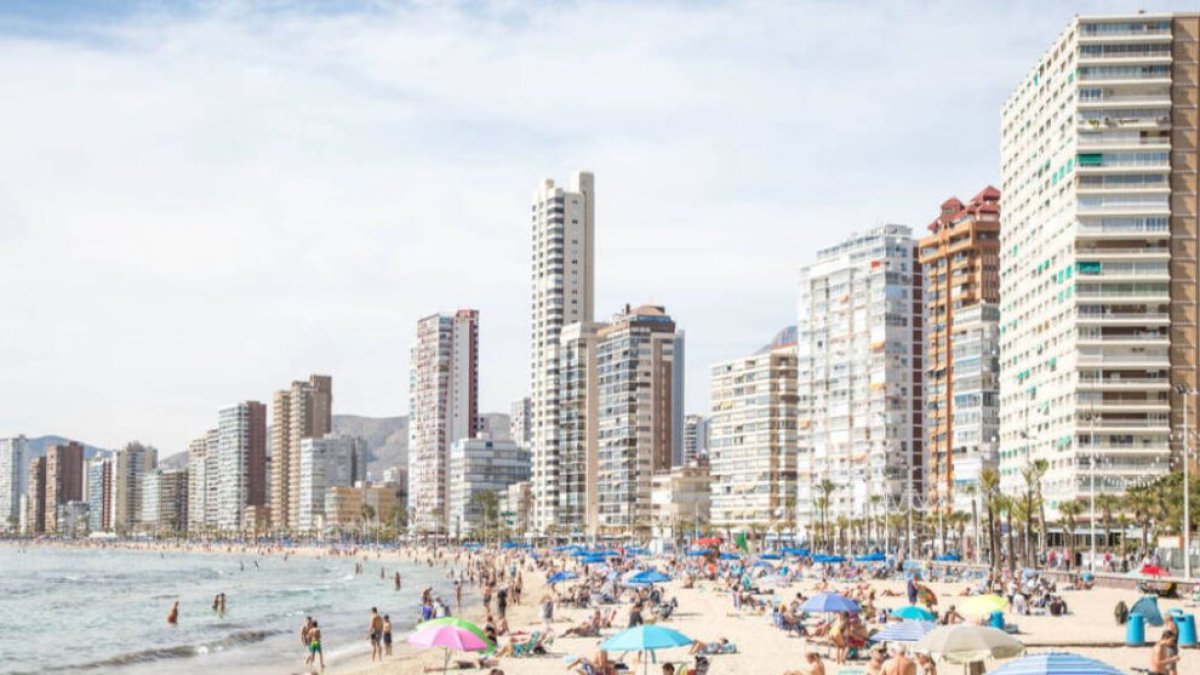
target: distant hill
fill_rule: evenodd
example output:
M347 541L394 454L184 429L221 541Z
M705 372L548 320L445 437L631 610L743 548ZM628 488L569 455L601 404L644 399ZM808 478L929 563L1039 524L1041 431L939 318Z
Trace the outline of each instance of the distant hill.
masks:
M29 458L44 457L49 447L53 445L63 444L76 439L70 439L56 435L47 435L28 439L28 444ZM112 450L105 449L80 442L84 447L84 451L85 459L90 459L94 457L98 454L112 454Z
M373 475L377 475L387 468L407 465L408 449L408 416L376 418L354 415L334 415L332 420L334 432L358 436L366 440L368 451L368 471Z

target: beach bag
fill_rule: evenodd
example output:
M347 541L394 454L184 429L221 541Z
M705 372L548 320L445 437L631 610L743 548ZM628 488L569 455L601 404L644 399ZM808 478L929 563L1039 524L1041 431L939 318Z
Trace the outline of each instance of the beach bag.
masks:
M1124 601L1119 601L1114 610L1114 616L1118 625L1124 625L1128 619L1129 613L1128 607Z

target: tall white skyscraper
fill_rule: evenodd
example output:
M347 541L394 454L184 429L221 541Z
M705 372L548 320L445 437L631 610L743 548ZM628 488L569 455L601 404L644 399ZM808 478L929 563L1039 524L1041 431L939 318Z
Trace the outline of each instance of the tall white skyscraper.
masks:
M20 517L20 497L25 491L25 469L28 443L25 435L16 437L0 439L0 530L15 531L19 525Z
M251 462L258 454L258 449L265 448L266 406L260 402L246 401L219 410L218 434L217 526L224 531L239 530L243 525L243 513L251 497L251 472L256 469ZM265 467L258 467L258 471L265 472Z
M1049 464L1041 485L1049 518L1056 517L1058 504L1092 494L1118 494L1170 471L1172 443L1182 429L1185 401L1194 425L1200 396L1183 397L1177 390L1197 389L1198 340L1197 283L1200 278L1197 186L1198 79L1200 14L1140 14L1110 17L1076 17L1037 60L1002 107L1001 190L1007 203L1002 213L1000 258L1001 300L1000 455L1001 489L1010 494L1025 488L1021 470L1041 459Z
M871 516L922 505L924 492L922 413L922 337L921 274L911 228L899 225L886 225L852 235L843 242L818 251L817 260L801 269L797 352L798 434L798 515L801 526L810 526L824 518ZM820 514L815 507L823 485L830 486L828 513Z
M531 481L534 501L533 528L543 532L556 520L559 480L558 440L559 408L559 342L562 329L568 324L594 321L594 223L595 201L594 178L590 172L579 172L573 177L569 189L556 187L553 180L545 180L534 196L531 208L532 240L531 278L532 284L531 363L532 445L533 468Z
M478 311L465 309L450 315L434 314L418 321L416 342L412 350L410 382L409 461L409 505L416 515L412 524L417 532L447 532L449 520L449 452L451 444L460 439L473 437L478 432Z

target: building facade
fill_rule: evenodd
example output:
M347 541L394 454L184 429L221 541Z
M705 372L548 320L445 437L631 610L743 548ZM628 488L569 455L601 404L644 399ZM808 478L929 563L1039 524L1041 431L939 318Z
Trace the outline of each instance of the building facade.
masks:
M610 324L597 330L596 358L597 406L596 426L597 442L597 530L603 534L648 534L651 527L651 483L655 473L670 469L674 456L676 435L682 429L681 408L676 402L683 396L682 381L677 372L685 367L675 349L682 336L677 333L675 323L662 306L646 305L634 308L627 305L623 313L614 317Z
M669 541L688 537L701 531L705 523L712 522L711 511L712 479L709 466L704 463L677 467L657 473L652 477L651 492L651 515L654 538Z
M26 490L26 465L28 450L28 441L24 435L0 439L0 531L16 531L20 520L20 497Z
M719 528L744 528L752 524L767 526L778 521L793 521L797 494L798 412L796 344L777 344L751 355L717 364L711 370L711 416L709 420L711 443L708 454L712 486L712 524Z
M265 480L266 405L256 401L246 401L220 409L218 416L216 523L218 528L225 531L237 531L243 527L243 514L246 506L263 506L252 502L255 487L259 489L258 498L264 498L264 485L256 485L252 479L256 476Z
M26 525L23 529L24 533L31 535L37 535L46 533L46 517L47 461L45 457L36 457L29 461L27 472L26 516Z
M325 505L324 509L326 526L343 529L371 529L388 523L398 504L395 488L390 486L337 486L327 489L325 496Z
M854 234L841 243L818 251L816 261L801 269L797 352L798 436L798 520L804 528L839 517L877 517L888 511L921 508L924 494L922 410L922 285L915 241L908 226L887 225Z
M450 529L458 536L469 536L484 527L494 527L500 523L500 497L506 494L510 485L529 481L531 470L531 456L529 450L510 440L494 440L484 437L457 440L451 447L449 471Z
M332 431L332 377L314 374L306 381L294 381L288 389L278 391L273 396L271 414L271 468L269 495L264 497L264 504L269 506L271 527L284 531L297 525L299 510L299 457L301 440L305 438L321 438Z
M448 500L450 447L457 440L474 436L479 430L478 391L478 311L465 309L451 315L436 314L421 319L417 326L416 341L412 350L410 378L409 461L409 503L415 514L411 527L418 532L449 532L450 504Z
M969 512L970 497L959 492L978 494L978 473L984 466L997 466L999 419L998 344L994 341L998 331L1000 192L989 186L964 203L956 198L946 200L919 245L923 279L925 354L925 418L927 465L927 501L929 506L949 513L965 503ZM957 475L961 464L975 477Z
M328 434L322 438L310 438L301 440L299 518L295 529L305 532L319 531L324 525L325 492L330 488L341 486L353 486L358 482L366 480L366 461L367 449L365 440L355 436L335 434Z
M599 399L597 359L598 332L605 324L587 322L569 324L561 331L559 350L560 359L558 405L559 409L557 466L558 470L557 507L555 525L573 536L581 533L596 534L599 523L599 480L598 429Z
M512 402L510 409L510 427L509 438L521 446L529 450L532 440L532 404L529 396Z
M559 344L561 330L570 323L593 321L595 188L593 174L579 171L573 178L569 188L556 187L552 179L545 180L533 197L531 209L532 249L531 387L533 472L531 481L534 499L533 529L543 532L557 520L559 476L558 445L559 405Z
M87 499L89 506L89 529L93 532L104 532L113 530L113 517L114 459L110 457L96 457L87 464Z
M45 481L44 532L49 533L57 532L59 508L73 501L81 501L83 497L84 475L84 449L82 445L73 441L62 444L51 445L47 450L45 467L46 475Z
M710 419L702 415L686 415L684 419L683 444L683 456L682 461L683 465L693 464L700 458L708 454L710 438Z
M1048 518L1057 517L1058 504L1094 493L1117 494L1170 471L1173 431L1181 431L1185 402L1194 421L1197 399L1175 393L1175 387L1196 389L1198 330L1196 288L1200 277L1197 212L1198 42L1200 15L1189 13L1075 18L1026 74L1002 107L1001 189L1005 196L1001 233L1001 377L1000 466L1002 490L1012 493L1023 488L1022 470L1041 459L1049 466L1041 482Z
M146 494L143 483L154 471L157 466L158 452L156 448L135 441L127 444L124 448L117 452L112 467L111 507L110 523L108 529L132 532L141 524Z

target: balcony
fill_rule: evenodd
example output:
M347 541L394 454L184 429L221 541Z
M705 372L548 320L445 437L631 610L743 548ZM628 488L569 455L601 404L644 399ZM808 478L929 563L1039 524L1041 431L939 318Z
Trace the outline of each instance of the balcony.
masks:
M1167 419L1099 419L1092 423L1081 419L1076 421L1076 429L1087 432L1091 431L1106 432L1129 430L1137 431L1144 430L1156 430L1164 432L1169 431L1169 423Z
M1167 378L1126 377L1118 378L1108 378L1086 377L1081 375L1078 384L1079 389L1092 391L1099 390L1169 390L1171 385Z
M1093 366L1100 365L1111 367L1117 367L1127 365L1140 367L1165 368L1169 366L1169 355L1165 353L1146 353L1114 352L1091 353L1081 350L1077 356L1077 363L1081 365Z

